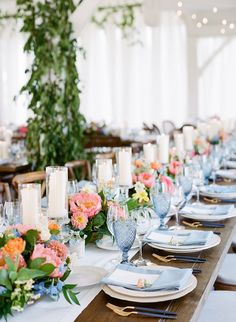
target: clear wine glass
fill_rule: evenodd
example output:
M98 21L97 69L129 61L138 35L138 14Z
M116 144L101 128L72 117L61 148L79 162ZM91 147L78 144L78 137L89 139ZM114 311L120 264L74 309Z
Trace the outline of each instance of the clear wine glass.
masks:
M212 163L211 161L212 167L212 171L213 185L216 185L216 174L217 172L220 168L220 158L218 156L214 156L212 159Z
M165 189L165 185L158 183L156 183L154 187L151 190L151 198L156 215L158 216L160 220L160 224L159 228L160 230L164 230L168 229L168 226L164 223L164 219L165 219L170 209L171 201L170 195L166 188Z
M136 225L135 220L128 211L127 207L123 207L121 212L117 212L117 216L113 222L113 230L115 239L117 244L119 248L122 252L122 259L121 264L125 264L129 263L128 258L128 253L132 246L135 240L136 236Z
M184 227L179 225L179 211L181 204L183 204L184 199L184 194L182 186L178 185L176 185L173 189L171 193L171 206L174 208L175 212L176 219L176 223L175 225L170 227L171 230L177 230L184 229Z
M200 204L200 186L201 188L204 184L204 177L203 172L201 168L195 168L193 176L193 185L195 186L196 190L196 195L197 199L195 203L196 205L199 204Z
M3 211L3 204L0 204L0 232L3 232L6 226L6 224Z
M151 262L150 261L143 258L142 249L143 245L143 241L142 241L145 234L147 233L151 226L151 216L148 210L144 207L140 207L139 209L133 211L133 216L136 222L137 238L139 242L139 255L138 259L132 261L132 263L136 266L147 266L151 264Z
M6 225L13 225L17 224L21 222L20 213L20 206L19 201L14 201L12 202L6 202L4 203L3 214L4 220L5 218Z
M192 190L193 182L193 178L190 176L186 176L184 175L179 177L179 185L182 187L185 199L186 203L187 201L189 196Z

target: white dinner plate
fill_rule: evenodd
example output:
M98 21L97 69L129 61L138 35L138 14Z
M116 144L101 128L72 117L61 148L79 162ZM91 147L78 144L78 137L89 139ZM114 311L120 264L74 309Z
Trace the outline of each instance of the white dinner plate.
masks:
M206 221L207 222L222 221L231 218L236 217L236 211L235 209L224 215L219 215L195 214L190 214L192 213L186 214L180 214L182 217L194 220Z
M174 294L184 290L191 286L192 282L192 274L191 277L188 281L181 289L177 290L162 290L147 292L149 291L142 291L132 290L124 287L112 285L108 285L110 289L117 293L134 297L140 297L144 298L149 297L165 296ZM145 267L145 269L152 269L159 270L174 269L176 268L168 266L164 266L152 265L154 266Z
M106 250L114 251L118 251L119 249L117 245L113 240L112 238L108 236L105 236L101 239L96 241L96 246L99 248ZM135 249L139 247L139 241L136 239L134 242L133 247L132 245L131 249Z
M236 169L236 161L226 161L225 163L226 167L233 169Z
M216 246L220 243L221 239L218 235L214 234L212 236L206 244L201 246L183 246L185 245L179 246L171 245L165 246L160 244L154 243L148 243L150 246L156 249L163 250L167 252L178 253L189 253L200 252L200 251L215 247Z
M78 288L79 287L84 287L94 285L98 283L100 283L101 279L106 276L108 272L103 268L99 267L91 266L75 266L77 267L73 267L72 271L68 278L66 279L66 283L71 284L76 284Z
M197 285L197 281L196 277L192 275L190 281L189 285L186 289L182 290L179 291L173 294L163 295L164 296L145 297L141 297L129 296L125 294L121 294L111 289L108 285L104 285L103 290L106 294L114 298L123 300L128 301L140 303L154 303L167 301L172 300L183 297L184 296L189 293L195 289Z

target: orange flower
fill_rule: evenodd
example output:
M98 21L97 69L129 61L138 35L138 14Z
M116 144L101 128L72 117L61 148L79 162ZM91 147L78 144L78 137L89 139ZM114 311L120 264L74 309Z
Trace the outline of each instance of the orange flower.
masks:
M50 223L49 221L48 228L50 231L52 230L59 231L60 231L60 226L56 223L51 221Z
M25 247L25 241L21 238L17 237L19 238L11 239L9 240L2 249L3 253L7 255L14 256L19 255L24 251Z
M140 160L136 160L135 159L134 164L137 168L140 168L144 166L142 161Z
M162 164L157 162L151 162L151 164L150 164L152 169L154 170L158 170L159 169L162 167Z

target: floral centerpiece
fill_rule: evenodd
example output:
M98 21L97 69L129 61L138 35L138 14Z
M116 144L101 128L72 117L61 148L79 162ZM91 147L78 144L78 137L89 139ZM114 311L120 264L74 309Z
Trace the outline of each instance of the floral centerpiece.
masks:
M66 246L58 241L54 240L43 240L43 235L41 231L29 226L21 225L16 225L6 229L0 237L0 318L7 318L8 315L12 315L14 311L23 311L27 305L32 304L42 296L47 295L56 300L59 298L60 292L63 292L66 300L70 303L74 303L79 304L76 294L72 290L76 285L66 285L64 282L70 273L68 251Z
M194 140L194 155L209 155L210 151L210 145L204 137L200 136Z
M106 223L106 216L108 208L107 202L102 191L98 193L86 191L81 191L70 198L70 221L69 225L70 231L70 237L75 239L80 238L86 237L86 243L93 239L100 239L104 234L109 235Z

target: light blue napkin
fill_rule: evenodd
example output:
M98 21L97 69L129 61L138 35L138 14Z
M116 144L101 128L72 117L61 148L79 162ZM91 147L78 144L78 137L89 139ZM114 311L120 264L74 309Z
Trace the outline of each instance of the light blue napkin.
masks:
M203 205L188 204L182 209L181 209L180 213L183 214L203 215L225 215L229 213L234 207L233 205L216 205L216 206L201 204Z
M235 193L236 195L236 185L227 186L213 185L208 185L210 186L205 186L205 188L206 192L211 193Z
M180 289L185 286L189 279L192 273L192 269L180 269L176 268L172 269L157 270L149 269L137 268L137 267L125 264L121 264L117 266L115 271L120 270L119 275L122 277L118 280L117 278L113 279L113 272L104 278L103 278L101 282L106 284L124 287L132 290L141 291L147 291L170 290L176 290ZM138 288L137 285L129 282L126 277L128 272L132 272L136 274L137 280L142 278L142 276L153 275L159 275L154 282L150 286L143 288Z
M189 246L194 245L198 246L205 245L208 239L213 233L210 231L195 231L177 232L177 231L173 233L173 231L155 231L159 233L157 234L166 235L172 237L173 237L172 242L173 243L166 242L160 241L162 240L153 239L149 237L152 232L151 232L146 236L145 236L143 240L150 243L156 243L162 245L171 246L169 245L174 245L174 243L178 244L179 243L180 246ZM178 242L178 236L179 238L180 237L181 239L182 240Z

